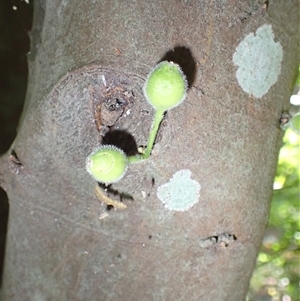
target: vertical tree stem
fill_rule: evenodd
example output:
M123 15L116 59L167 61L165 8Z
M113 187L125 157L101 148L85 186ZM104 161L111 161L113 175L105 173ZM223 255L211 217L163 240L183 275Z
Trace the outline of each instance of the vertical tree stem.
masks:
M149 136L148 143L147 147L142 157L144 159L150 158L149 157L153 148L158 129L164 115L164 111L162 110L157 110L155 114L155 115L151 131Z

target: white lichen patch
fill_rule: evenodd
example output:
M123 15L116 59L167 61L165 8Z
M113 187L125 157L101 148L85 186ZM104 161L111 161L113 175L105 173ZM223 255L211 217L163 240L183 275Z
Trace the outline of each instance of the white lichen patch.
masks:
M274 34L271 25L266 24L257 29L256 34L252 33L246 36L241 43L237 46L236 51L233 56L233 63L238 66L238 69L236 75L238 82L242 89L247 93L259 98L266 94L271 86L275 84L281 71L281 63L283 56L283 50L280 43L274 41Z
M176 211L184 211L188 210L198 202L200 194L199 194L201 187L199 183L191 178L191 170L180 170L173 175L169 182L158 187L157 194L158 198L164 203L166 208Z

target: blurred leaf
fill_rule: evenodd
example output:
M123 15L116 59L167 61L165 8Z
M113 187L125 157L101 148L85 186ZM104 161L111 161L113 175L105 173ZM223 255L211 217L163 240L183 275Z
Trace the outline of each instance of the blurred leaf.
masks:
M262 245L260 254L257 259L257 265L250 283L249 296L249 301L268 300L272 301L283 300L299 300L300 293L299 284L300 279L299 275L300 269L300 183L300 135L289 129L287 129L283 141L284 144L280 151L276 176L274 180L274 190L272 199L269 223ZM283 299L283 296L289 296L290 299Z

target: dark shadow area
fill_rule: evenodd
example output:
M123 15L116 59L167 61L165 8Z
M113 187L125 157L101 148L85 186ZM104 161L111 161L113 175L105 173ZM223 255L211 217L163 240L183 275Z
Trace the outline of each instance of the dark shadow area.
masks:
M132 156L137 154L138 153L137 146L136 142L132 135L127 132L123 130L113 130L109 132L103 137L102 144L105 145L113 145L124 151L127 156Z
M6 239L7 227L8 219L9 207L7 194L5 192L1 187L0 190L0 289L2 285L2 279L4 263L5 247Z
M1 39L0 66L0 134L0 155L8 150L16 135L16 131L18 123L23 107L26 92L28 71L27 60L27 54L30 49L30 44L28 32L31 27L33 8L33 4L28 4L24 1L0 1L0 14L1 20L0 35Z
M196 63L192 55L191 51L187 48L183 46L176 46L171 50L166 53L159 62L164 61L171 61L179 65L186 76L187 77L188 87L189 89L193 84L195 79L196 73Z
M27 54L30 48L30 42L28 34L32 24L33 10L33 0L29 4L24 1L15 1L0 1L0 41L1 45L0 52L0 142L0 155L3 155L9 148L16 136L18 123L22 111L26 93L28 69L27 62ZM9 210L8 197L4 191L0 187L0 288L2 284L2 281L6 236Z

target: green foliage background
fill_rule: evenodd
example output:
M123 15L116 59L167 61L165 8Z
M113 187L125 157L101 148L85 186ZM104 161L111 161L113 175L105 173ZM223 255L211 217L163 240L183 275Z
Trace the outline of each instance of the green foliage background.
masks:
M284 144L280 151L279 160L277 168L277 174L274 181L274 187L269 222L258 258L256 268L253 274L247 301L300 301L300 231L300 188L299 184L300 172L300 136L289 128L286 132L283 140Z

